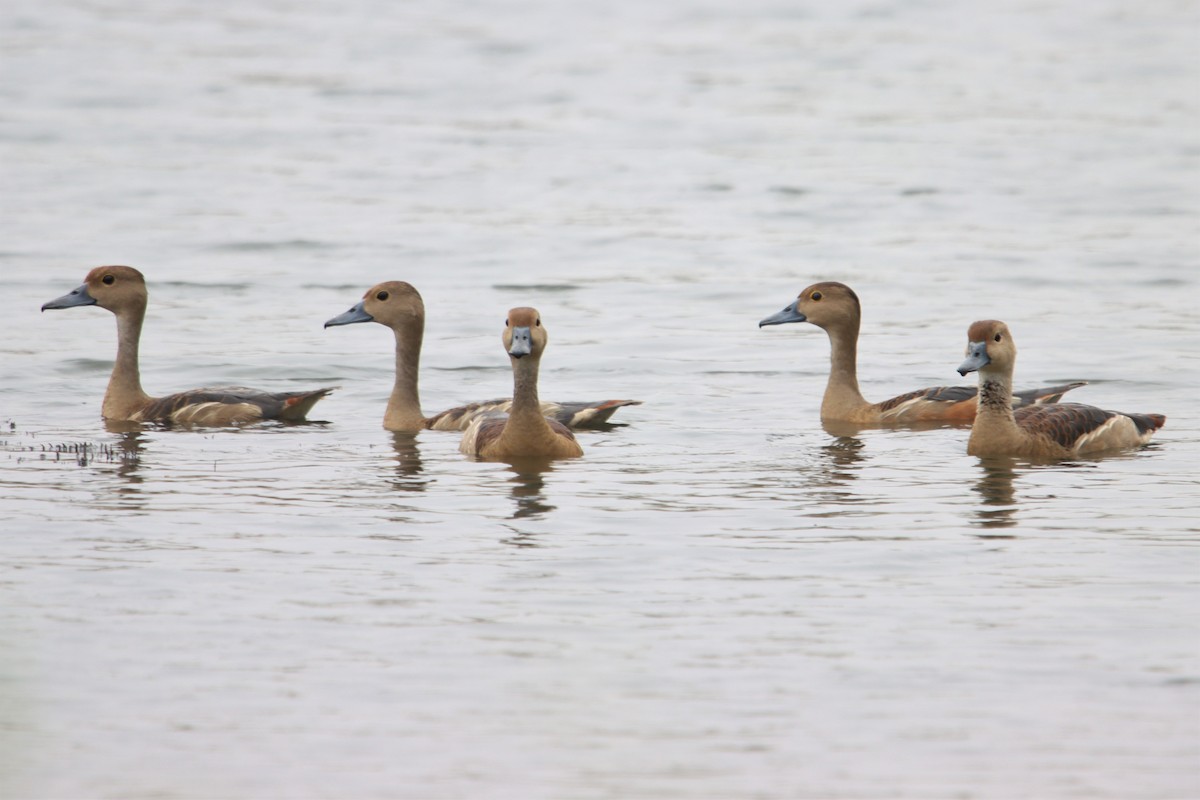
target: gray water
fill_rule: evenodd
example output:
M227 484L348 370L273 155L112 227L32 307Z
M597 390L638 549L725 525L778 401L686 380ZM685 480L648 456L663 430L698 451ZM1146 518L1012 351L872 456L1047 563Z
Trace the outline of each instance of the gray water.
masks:
M1200 795L1200 561L1197 516L1200 203L1200 13L1194 3L1031 2L641 3L264 2L247 6L66 0L0 6L0 320L0 796L18 798L396 797L401 798L1188 797ZM830 434L817 422L829 345L812 326L755 327L819 279L845 280L864 298L859 377L869 400L953 382L971 320L1000 317L1014 329L1020 385L1087 379L1076 401L1169 416L1153 445L1123 457L1039 466L967 457L965 429ZM498 337L509 306L537 305L551 335L540 381L546 399L640 398L606 430L581 434L586 457L540 469L467 461L454 434L392 435L379 427L392 376L391 334L379 326L320 327L388 278L416 284L429 308L422 383L425 412L505 394L512 384ZM76 287L90 266L127 262L146 272L152 295L142 350L143 382L152 394L226 382L279 390L339 385L302 427L108 432L98 413L116 342L111 315L93 308L38 314L39 305Z

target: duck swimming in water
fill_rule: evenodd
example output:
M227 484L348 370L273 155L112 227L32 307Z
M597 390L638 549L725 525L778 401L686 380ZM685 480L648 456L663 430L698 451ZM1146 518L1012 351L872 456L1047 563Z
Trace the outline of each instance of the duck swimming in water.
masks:
M478 417L468 428L459 446L463 453L487 459L501 459L522 457L565 458L582 456L583 451L570 429L555 420L548 419L542 414L538 396L538 372L540 360L548 341L548 337L537 310L527 307L510 309L502 339L513 369L514 386L512 407L508 414Z
M273 393L239 387L224 387L196 389L156 398L147 394L141 386L138 353L140 337L148 301L148 293L143 274L135 268L124 266L104 266L90 270L82 285L65 295L44 304L41 311L94 305L109 310L116 316L118 331L118 352L102 405L103 419L112 422L151 422L206 426L223 426L247 424L264 420L303 421L312 407L334 389L326 388L309 391Z
M1164 415L1114 412L1083 404L1067 403L1012 409L1011 386L1017 351L1011 334L1005 323L993 319L974 322L969 328L966 360L957 368L960 374L979 372L978 409L968 443L968 453L977 456L1012 456L1042 459L1060 459L1130 449L1146 444L1165 423Z
M393 388L384 416L383 428L399 432L414 432L427 429L454 431L465 430L475 418L496 412L507 413L512 407L512 398L505 398L463 405L426 417L421 410L418 385L419 365L425 322L425 308L420 294L411 284L401 281L388 281L374 286L365 293L362 300L347 311L327 321L325 328L365 322L375 322L391 329L395 337L395 370ZM571 428L593 427L603 424L621 407L641 404L635 400L606 400L597 402L541 402L542 413Z
M857 347L861 318L861 307L858 297L851 288L839 282L820 282L805 288L795 301L779 312L760 321L759 327L806 321L826 331L831 345L831 368L820 411L821 421L828 423L849 423L861 425L900 425L925 422L970 423L975 417L977 388L969 386L933 387L909 392L878 403L867 402L860 392L856 373ZM1057 402L1065 393L1086 383L1074 383L1023 391L1014 394L1013 402L1016 407Z

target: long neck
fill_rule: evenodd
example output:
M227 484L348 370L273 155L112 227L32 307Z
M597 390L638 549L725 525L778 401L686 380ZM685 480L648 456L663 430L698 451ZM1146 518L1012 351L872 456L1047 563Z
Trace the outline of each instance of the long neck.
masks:
M860 392L856 372L857 346L859 327L857 321L841 326L827 328L831 346L831 368L822 404L823 417L833 410L845 411L869 405Z
M513 404L510 417L535 417L543 420L538 393L538 381L539 361L535 354L518 359L514 359L513 368L514 387L513 392Z
M1016 423L1012 406L1011 371L993 370L985 367L979 371L979 387L977 412L970 438L974 442L1001 437L1007 439L1015 437L1020 439L1021 433Z
M139 360L139 341L145 313L144 304L116 314L118 330L118 348L115 362L103 403L102 412L105 418L117 420L127 419L152 399L144 392L140 383Z
M385 427L391 430L417 431L423 428L424 419L420 406L418 380L420 354L423 337L423 323L418 321L394 328L395 338L395 374L393 388L385 414Z
M503 436L507 439L525 441L550 435L551 430L542 413L538 393L538 379L539 363L537 355L530 355L519 359L512 359L514 383L513 392L513 402Z

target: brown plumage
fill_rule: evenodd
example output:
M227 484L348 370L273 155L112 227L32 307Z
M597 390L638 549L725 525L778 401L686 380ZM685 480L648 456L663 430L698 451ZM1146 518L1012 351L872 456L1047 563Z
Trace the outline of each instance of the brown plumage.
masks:
M393 388L384 416L384 427L391 431L412 432L426 429L463 431L477 418L493 413L508 413L513 405L510 397L462 405L425 418L421 410L418 385L420 356L424 330L425 310L421 295L411 284L401 281L388 281L374 286L365 293L362 300L346 312L325 322L326 327L374 321L391 329L395 338L395 374ZM641 404L635 400L607 400L598 402L542 402L542 414L572 428L594 427L605 423L621 407Z
M625 399L589 402L553 401L540 401L541 414L546 417L570 429L583 429L599 427L607 422L620 407L640 405L642 401ZM436 430L465 430L475 418L497 413L506 415L512 409L512 398L499 398L459 406L439 413L427 419L427 427Z
M1012 377L1017 353L1011 334L1004 322L985 320L973 323L968 332L967 358L959 368L960 374L979 371L979 408L968 443L968 453L980 456L1011 456L1058 459L1129 449L1145 444L1166 421L1162 414L1127 414L1075 403L1035 406L1013 410L1010 402Z
M975 417L977 388L973 387L932 387L909 392L879 403L871 403L864 399L858 387L856 357L861 317L861 304L853 289L839 282L821 282L805 288L794 302L781 311L760 321L759 327L796 322L810 322L826 331L831 345L831 368L821 407L821 420L828 423L852 423L862 425L899 425L931 422L970 423ZM1077 382L1058 386L1019 391L1011 398L1015 407L1057 402L1064 393L1085 384Z
M147 395L141 387L138 357L138 349L148 298L144 277L137 269L125 266L108 266L91 269L82 285L68 294L44 304L42 310L94 305L110 310L118 320L118 351L102 407L102 416L110 422L156 422L188 425L221 426L245 424L265 420L302 421L316 402L334 389L327 388L303 392L272 393L238 387L226 387L192 390L157 398Z
M477 417L466 430L459 447L463 453L487 459L502 459L524 457L565 458L581 456L584 452L569 429L558 422L543 416L538 399L537 379L540 359L549 340L537 309L522 307L511 309L501 338L513 369L514 383L512 407L506 416L494 414Z

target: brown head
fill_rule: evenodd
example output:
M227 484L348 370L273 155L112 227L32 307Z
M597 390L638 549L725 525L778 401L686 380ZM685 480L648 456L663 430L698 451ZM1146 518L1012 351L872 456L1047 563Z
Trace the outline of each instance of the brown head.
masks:
M394 329L406 328L416 325L423 329L425 311L422 299L418 291L409 283L402 281L388 281L375 285L365 293L362 300L346 312L327 321L323 327L336 326L373 321Z
M851 288L839 282L828 281L814 284L804 289L792 303L781 311L760 321L759 327L795 322L809 322L825 330L847 328L857 335L861 317L861 307L858 297Z
M87 275L83 284L68 294L44 304L41 310L70 308L79 306L94 305L107 309L118 315L133 312L141 313L145 311L148 295L143 274L135 268L125 266L105 266L92 269Z
M964 376L970 372L985 369L998 372L1011 372L1014 366L1017 352L1011 334L1004 322L994 320L983 320L972 323L968 331L968 344L966 350L966 358L957 371Z
M548 341L548 336L545 329L541 324L539 311L530 307L518 307L510 310L506 320L506 327L502 336L504 347L512 358L518 359L531 354L536 359L540 357Z

